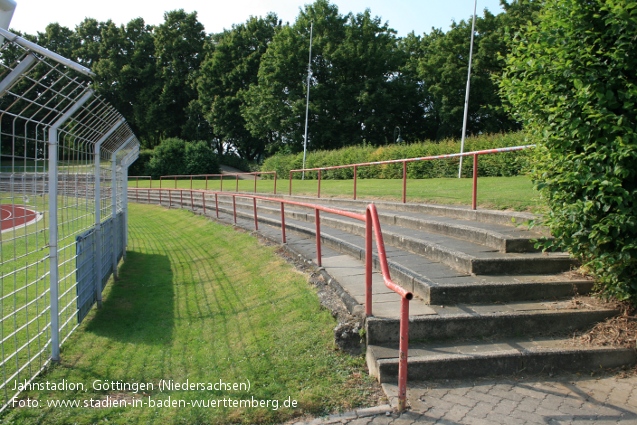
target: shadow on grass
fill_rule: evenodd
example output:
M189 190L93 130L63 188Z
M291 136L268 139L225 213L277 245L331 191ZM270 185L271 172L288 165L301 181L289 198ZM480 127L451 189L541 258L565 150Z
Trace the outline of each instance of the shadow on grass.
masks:
M119 270L119 279L111 284L111 288L103 303L102 307L87 325L86 331L120 341L140 344L161 345L169 343L173 339L174 319L174 296L173 275L169 258L164 255L127 252L127 258Z

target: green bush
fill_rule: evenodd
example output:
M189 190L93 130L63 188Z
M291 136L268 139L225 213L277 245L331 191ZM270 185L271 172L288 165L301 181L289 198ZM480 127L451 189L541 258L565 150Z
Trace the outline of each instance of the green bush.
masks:
M185 142L184 140L176 138L169 138L161 141L159 145L155 147L147 167L147 173L151 175L153 179L157 179L161 176L172 175L205 174L214 174L219 173L219 164L215 154L208 144L202 141L194 142Z
M306 160L306 168L313 168L421 157L457 153L461 143L455 139L438 143L424 142L405 145L389 145L381 147L350 147L338 150L308 152ZM526 173L530 167L529 162L530 154L528 150L517 152L480 156L478 169L480 176L512 176ZM459 160L453 159L411 162L408 166L408 178L457 177ZM498 135L487 135L466 139L465 152L526 144L524 133L511 133ZM262 171L277 171L279 178L288 178L290 169L302 169L303 153L298 154L277 154L265 160L261 168ZM402 178L402 163L358 167L358 178L377 178L381 179ZM334 170L324 171L321 177L327 179L353 179L353 167ZM473 159L467 156L463 161L463 175L471 176L473 168ZM317 177L317 172L307 172L305 178L313 179ZM293 178L301 178L301 173L295 173Z
M138 159L130 166L128 172L130 176L141 176L148 175L147 168L153 153L153 150L145 149L140 151Z
M637 68L637 0L548 0L542 12L540 24L530 27L515 41L501 85L514 111L540 146L536 151L536 167L535 180L550 209L544 220L557 239L555 245L568 250L577 257L597 276L599 284L605 294L623 300L637 301L637 83L634 73Z

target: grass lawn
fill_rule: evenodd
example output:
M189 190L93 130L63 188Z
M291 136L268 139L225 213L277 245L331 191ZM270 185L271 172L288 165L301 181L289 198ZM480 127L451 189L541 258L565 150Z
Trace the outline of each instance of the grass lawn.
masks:
M542 203L537 192L533 188L530 178L526 176L517 176L513 177L479 177L478 182L478 208L505 209L537 211L542 208ZM434 179L407 179L407 202L424 202L441 204L470 206L472 194L472 179L438 178ZM357 199L379 199L400 201L402 197L402 179L357 179ZM321 196L353 198L353 180L321 180ZM316 196L318 187L317 180L292 180L292 194ZM190 179L168 180L162 182L162 188L191 188ZM258 180L257 185L257 193L274 193L274 180ZM254 192L254 180L239 180L238 191ZM277 193L289 194L289 180L277 180ZM235 191L237 187L236 179L223 179L223 191ZM147 180L130 180L129 187L148 187L151 183ZM221 181L210 179L207 183L207 190L221 190ZM195 189L206 189L206 180L194 180L191 186ZM152 187L159 187L159 180L152 181Z
M10 408L0 419L6 423L22 424L101 423L124 424L182 424L277 423L304 413L320 414L375 402L372 393L373 383L366 374L363 357L352 357L335 351L332 331L336 323L330 313L322 308L305 277L276 255L274 247L261 246L252 236L217 224L186 211L130 204L128 257L120 269L120 278L107 286L102 310L93 309L80 327L63 345L61 364L54 366L34 382L44 386L65 381L78 386L80 390L40 389L23 392L21 396L23 403L38 401L39 407ZM213 388L159 389L161 380L192 384L199 383ZM105 403L128 403L127 407L89 407L97 403ZM49 403L78 402L80 407L48 407ZM94 388L94 383L102 384L108 382L114 389ZM284 407L285 400L296 401L296 407ZM246 407L245 403L263 403L263 407ZM146 389L134 389L143 383L148 384ZM208 407L194 406L201 401Z

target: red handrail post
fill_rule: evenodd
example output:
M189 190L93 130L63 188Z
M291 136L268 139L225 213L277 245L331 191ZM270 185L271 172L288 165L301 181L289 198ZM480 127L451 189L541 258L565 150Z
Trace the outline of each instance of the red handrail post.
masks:
M407 162L405 161L403 161L403 180L402 203L406 203L406 186L407 168Z
M318 170L318 187L317 198L320 198L321 186L321 170Z
M478 170L478 154L474 154L473 157L473 179L472 202L472 209L475 210L477 209L477 192Z
M205 190L208 190L208 175L206 175L205 178L206 179L205 182Z
M236 179L236 187L235 192L239 192L238 188L239 182L239 175L237 174L235 175Z
M183 207L183 190L180 190L180 208Z
M400 318L400 331L399 354L398 392L398 411L401 412L405 410L406 406L408 356L408 346L409 306L409 299L404 296L401 297Z
M371 211L366 208L366 218L365 222L366 226L365 237L365 307L366 316L372 316L372 266L373 268L372 259L373 261L372 252L372 224Z
M191 204L191 208L194 212L194 204L193 191L191 188L190 195Z
M353 170L354 175L353 176L354 189L353 190L353 199L356 200L357 198L357 167L358 166L354 165Z
M172 198L171 196L172 192L173 191L169 190L169 208L173 207L172 206Z
M254 176L254 193L258 192L257 191L257 173L255 173Z
M191 174L190 179L190 188L192 191L193 187L193 177Z
M205 216L206 214L206 205L205 196L205 192L202 192L202 198L203 212Z
M286 244L286 240L285 223L285 217L284 204L285 203L281 202L281 218L282 238L282 243L285 244Z
M218 196L217 192L216 194L215 192L215 203L216 217L218 220L219 216L218 197Z
M317 259L317 263L319 267L322 267L321 243L320 224L320 220L319 209L315 209L315 219L316 237Z
M275 170L274 175L274 195L276 195L277 183L277 174Z
M236 202L235 195L232 195L233 208L233 212L234 224L238 223L237 222L236 206Z
M255 230L258 230L258 226L257 207L257 202L256 198L253 198L253 206L254 216Z

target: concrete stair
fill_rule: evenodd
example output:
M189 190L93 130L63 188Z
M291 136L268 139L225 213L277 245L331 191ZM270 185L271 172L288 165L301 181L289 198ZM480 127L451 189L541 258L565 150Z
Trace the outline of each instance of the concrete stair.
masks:
M549 237L545 230L528 228L527 223L535 218L530 214L513 212L473 210L466 208L384 202L376 202L386 247L392 280L416 294L410 305L409 380L417 380L524 373L550 373L618 366L637 362L634 349L582 346L572 336L573 332L586 330L619 312L587 298L594 282L571 271L578 266L567 253L541 253L535 246L536 241ZM364 222L321 212L322 271L329 283L341 297L352 314L364 317ZM370 371L381 382L396 382L398 366L399 297L385 286L379 273L375 272L373 279L373 316L365 319L368 364ZM288 249L316 262L314 210L286 205L285 210ZM279 202L259 200L257 208L260 234L274 241L281 241ZM278 196L300 202L317 203L330 207L363 213L369 202L361 201ZM237 225L254 231L253 200L236 198ZM233 205L228 197L219 197L219 221L232 223ZM181 206L203 212L202 198L188 199ZM215 216L213 198L207 198L207 215ZM378 259L374 248L374 262L378 269ZM158 197L153 197L150 202L158 204ZM182 203L173 199L173 207Z

